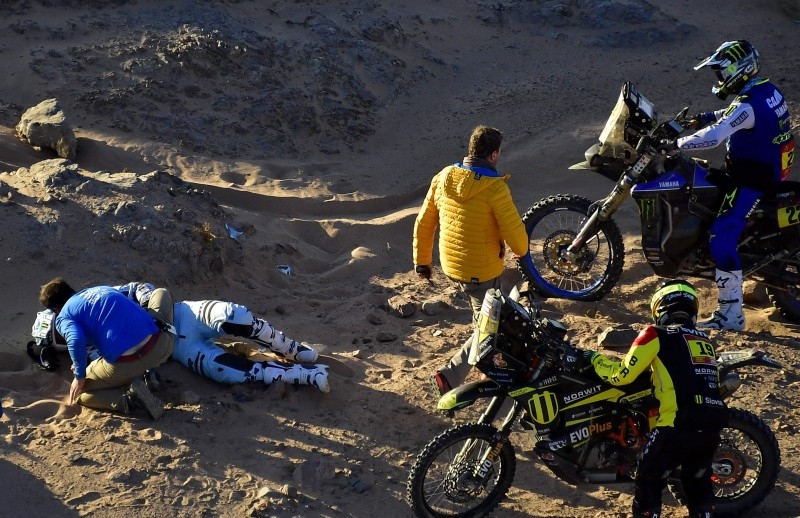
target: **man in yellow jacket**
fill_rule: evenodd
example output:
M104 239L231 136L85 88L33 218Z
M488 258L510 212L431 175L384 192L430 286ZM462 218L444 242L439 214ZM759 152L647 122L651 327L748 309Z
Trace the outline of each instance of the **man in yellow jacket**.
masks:
M481 125L474 129L469 141L468 155L462 161L445 167L433 179L415 223L413 242L413 258L417 275L430 280L435 233L439 228L439 256L443 272L469 297L473 311L473 320L477 319L485 292L491 288L500 288L500 276L504 269L505 243L518 257L528 253L528 236L507 184L510 175L501 175L496 168L503 136L497 129ZM471 368L467 361L471 344L471 337L445 366L434 374L433 378L440 395L463 383Z

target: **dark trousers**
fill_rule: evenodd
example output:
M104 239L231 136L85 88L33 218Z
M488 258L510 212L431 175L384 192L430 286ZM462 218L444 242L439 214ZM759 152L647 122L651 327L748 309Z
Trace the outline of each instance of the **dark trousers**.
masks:
M668 474L681 465L681 479L690 512L695 513L712 510L713 492L711 477L711 462L715 451L720 441L719 430L707 431L688 430L670 427L656 427L642 452L635 482L635 497L633 503L633 513L635 517L650 516L646 513L660 513L663 491L666 486Z

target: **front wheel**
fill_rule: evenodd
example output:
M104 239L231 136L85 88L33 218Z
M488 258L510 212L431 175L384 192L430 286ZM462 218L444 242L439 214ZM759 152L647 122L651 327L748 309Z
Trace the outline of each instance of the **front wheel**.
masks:
M579 232L589 213L593 201L576 195L555 195L544 198L529 208L522 217L529 239L529 254L519 259L517 266L536 292L545 297L568 299L582 301L598 301L609 292L620 278L624 264L624 245L622 235L616 223L611 218L602 223L595 235L591 236L580 250L570 256L565 252Z
M417 518L446 517L478 517L487 515L498 505L508 491L515 475L516 461L513 447L506 437L488 424L465 424L448 429L427 444L417 458L411 470L407 483L407 500ZM498 452L493 450L499 445L503 445Z
M755 415L747 411L731 408L729 423L721 432L722 440L716 451L712 461L712 480L714 491L714 517L729 517L742 516L765 499L776 483L780 465L780 450L774 434L765 422ZM668 482L669 490L680 503L686 506L686 499L680 479L672 478Z

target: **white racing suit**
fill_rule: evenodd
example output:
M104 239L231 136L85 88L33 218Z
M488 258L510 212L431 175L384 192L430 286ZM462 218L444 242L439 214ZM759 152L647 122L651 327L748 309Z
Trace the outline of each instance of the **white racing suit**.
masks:
M251 340L284 358L307 363L315 362L318 356L316 350L288 338L264 320L254 316L247 307L235 303L215 300L181 301L174 303L174 325L177 333L172 358L202 376L221 383L232 384L261 381L268 384L278 380L299 385L313 385L323 392L329 392L328 367L319 363L314 365L273 361L253 361L239 354L235 354L216 344L214 340L225 335L241 337ZM148 283L130 283L118 288L146 308L149 297Z

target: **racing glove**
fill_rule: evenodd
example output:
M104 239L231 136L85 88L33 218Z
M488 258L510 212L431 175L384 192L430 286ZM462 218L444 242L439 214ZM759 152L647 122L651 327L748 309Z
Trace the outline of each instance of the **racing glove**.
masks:
M690 119L688 124L692 130L697 130L717 121L714 112L702 112L695 115Z

